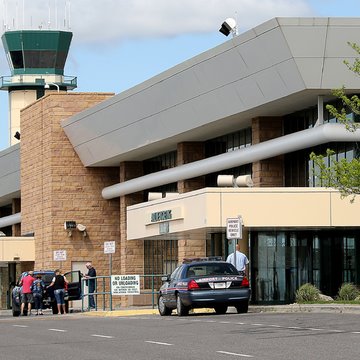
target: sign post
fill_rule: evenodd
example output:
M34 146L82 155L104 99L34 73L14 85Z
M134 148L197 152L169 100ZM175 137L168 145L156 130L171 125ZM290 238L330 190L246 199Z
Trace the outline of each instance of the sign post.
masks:
M109 254L109 275L112 276L112 254L115 253L115 241L106 241L108 242L104 242L104 254ZM110 308L112 312L112 296L110 296Z
M59 261L60 263L59 267L61 270L62 265L62 261L66 261L67 257L67 255L66 250L57 250L53 251L53 260L55 261Z
M115 241L106 241L108 242L104 242L104 254L109 254L109 274L111 277L112 273L112 254L115 253Z
M243 221L242 223L242 218L240 215L236 218L227 218L226 223L226 229L227 239L229 240L233 240L234 258L234 264L233 264L236 268L236 248L237 240L243 239L242 238L242 229Z

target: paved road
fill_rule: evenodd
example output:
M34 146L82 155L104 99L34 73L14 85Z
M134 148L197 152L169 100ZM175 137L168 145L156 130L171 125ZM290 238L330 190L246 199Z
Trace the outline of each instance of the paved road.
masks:
M9 360L29 360L43 358L54 360L69 359L149 360L154 359L195 359L199 360L252 358L269 360L276 359L302 359L336 360L357 359L360 353L360 315L334 313L330 314L318 313L260 313L216 315L205 313L192 315L187 317L148 315L101 317L85 316L83 314L55 315L48 314L43 317L15 318L4 316L0 317L0 359Z

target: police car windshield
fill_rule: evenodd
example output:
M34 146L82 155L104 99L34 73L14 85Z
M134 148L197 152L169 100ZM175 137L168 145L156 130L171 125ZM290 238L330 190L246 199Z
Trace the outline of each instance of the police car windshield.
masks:
M227 263L205 263L203 264L195 264L188 267L187 273L188 277L199 276L222 275L238 275L237 271L234 267Z

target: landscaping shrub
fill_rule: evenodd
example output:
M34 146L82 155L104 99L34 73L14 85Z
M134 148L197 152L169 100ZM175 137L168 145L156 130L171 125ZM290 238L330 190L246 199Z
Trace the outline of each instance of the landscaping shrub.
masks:
M313 285L309 283L306 283L301 286L296 292L296 303L312 302L319 301L320 299L320 291Z
M344 283L339 290L337 298L337 300L345 301L349 301L354 300L360 295L360 291L359 290L354 284L350 283Z

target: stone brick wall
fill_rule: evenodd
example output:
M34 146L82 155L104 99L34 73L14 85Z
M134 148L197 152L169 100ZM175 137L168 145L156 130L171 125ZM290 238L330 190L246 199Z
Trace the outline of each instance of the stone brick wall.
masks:
M284 155L279 156L252 163L252 177L255 187L280 187L284 186ZM283 122L282 118L276 117L263 117L259 118L252 119L252 145L282 136L283 132L282 131Z
M206 235L201 232L201 235L193 233L190 239L178 239L178 260L180 264L184 258L189 257L205 256L206 252ZM184 142L177 145L177 166L185 164L204 159L205 157L205 146L203 142ZM205 186L205 176L201 176L195 178L178 181L178 189L179 193L183 193L192 191L206 187Z
M144 244L142 240L127 241L126 226L127 219L126 214L126 209L128 206L143 202L143 191L140 192L120 197L120 259L119 274L144 274ZM120 183L143 175L143 166L142 162L124 162L120 164L120 177L119 175ZM129 305L130 297L121 296L123 297L113 299L115 309L121 302L121 306L125 306Z
M22 219L21 230L22 234L34 231L35 245L35 269L52 269L60 267L65 271L71 270L72 261L92 261L99 275L108 274L108 255L103 254L103 241L119 241L119 206L116 200L109 201L102 198L101 190L105 187L118 182L119 168L85 168L78 157L60 125L61 120L67 118L112 96L110 93L59 93L55 92L40 99L21 111L21 207ZM88 236L84 237L79 231L73 231L71 238L64 229L63 222L73 220L86 226ZM67 260L61 263L53 261L53 254L54 250L67 250Z

